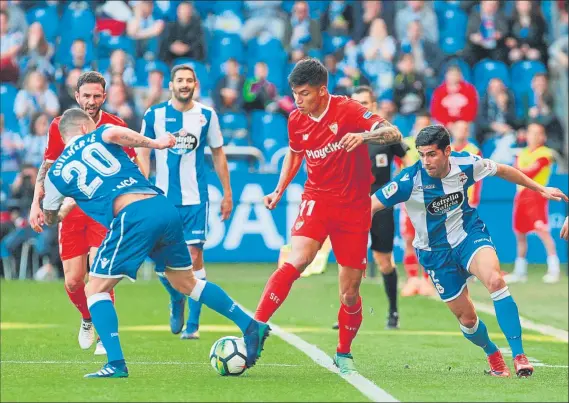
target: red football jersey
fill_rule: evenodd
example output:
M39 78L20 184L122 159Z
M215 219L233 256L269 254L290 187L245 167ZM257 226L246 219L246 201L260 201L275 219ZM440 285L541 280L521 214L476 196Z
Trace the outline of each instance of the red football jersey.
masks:
M52 121L49 128L48 137L48 141L46 149L44 153L44 160L48 162L54 162L62 153L65 147L65 143L64 143L58 127L61 116L59 116ZM121 118L103 111L101 113L99 120L96 124L97 128L104 124L111 124L124 127L128 127L126 124ZM124 149L128 156L132 159L136 157L136 153L134 149L126 146Z
M290 114L288 122L289 146L293 152L304 153L307 166L308 178L305 184L305 194L316 200L321 199L330 201L336 204L352 204L365 203L369 202L370 187L374 180L371 171L371 164L368 154L367 144L362 145L349 153L339 145L340 139L348 133L355 133L369 131L385 120L364 107L358 102L344 96L338 96L330 95L327 108L319 118L315 118L301 114L297 109Z

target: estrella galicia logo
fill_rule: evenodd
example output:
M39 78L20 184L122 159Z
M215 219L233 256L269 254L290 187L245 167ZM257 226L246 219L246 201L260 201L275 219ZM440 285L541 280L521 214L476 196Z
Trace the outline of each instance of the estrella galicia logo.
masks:
M456 192L435 198L432 202L428 204L427 209L430 214L435 215L443 215L461 206L464 200L464 196L462 192Z
M199 141L198 137L182 128L178 132L172 133L176 138L176 145L172 148L169 149L169 151L175 154L180 155L188 154L194 151L199 145Z

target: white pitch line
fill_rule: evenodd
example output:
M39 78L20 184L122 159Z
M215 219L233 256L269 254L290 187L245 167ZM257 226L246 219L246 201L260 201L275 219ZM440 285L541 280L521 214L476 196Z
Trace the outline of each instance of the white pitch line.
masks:
M33 361L7 360L1 360L0 364L13 364L36 365L57 365L59 364L63 365L82 364L97 364L96 361ZM169 362L171 361L163 362L146 362L128 361L127 364L130 365L206 365L204 366L211 365L207 362ZM302 367L302 365L289 364L273 363L260 363L256 366L277 367Z
M524 317L520 316L520 322L522 327L528 330L535 331L544 335L551 336L565 342L569 342L569 332L561 329L556 328L552 326L536 323ZM493 306L478 302L474 301L475 308L480 311L485 313L490 314L495 316L495 311Z

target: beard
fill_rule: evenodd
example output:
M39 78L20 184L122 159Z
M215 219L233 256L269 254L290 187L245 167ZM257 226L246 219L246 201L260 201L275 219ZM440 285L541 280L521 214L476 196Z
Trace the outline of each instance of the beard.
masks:
M180 91L176 91L174 92L174 96L176 99L178 101L182 103L186 103L190 102L193 98L194 93L195 89L193 89L189 91L188 95L182 95Z

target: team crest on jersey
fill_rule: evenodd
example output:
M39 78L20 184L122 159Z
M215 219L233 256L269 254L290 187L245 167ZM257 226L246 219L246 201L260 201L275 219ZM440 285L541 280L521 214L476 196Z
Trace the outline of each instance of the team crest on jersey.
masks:
M432 215L443 215L461 206L464 200L464 196L462 192L456 192L448 194L436 198L431 202L427 205L427 211Z
M303 133L302 138L304 141L308 140L309 136L309 134L304 134Z
M329 126L330 130L335 134L337 134L338 130L338 124L335 122L330 125Z
M203 113L201 115L200 113L199 120L200 124L203 128L207 123L207 119Z
M462 171L459 175L458 179L460 184L463 185L468 181L468 176L463 172Z
M305 221L300 220L296 222L294 227L297 231L303 226L304 222Z
M199 138L182 127L178 132L170 133L176 137L176 143L174 147L167 150L173 153L179 155L189 154L195 150L199 145Z

